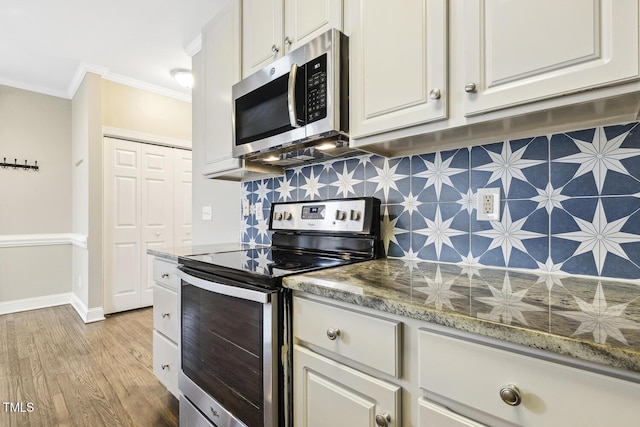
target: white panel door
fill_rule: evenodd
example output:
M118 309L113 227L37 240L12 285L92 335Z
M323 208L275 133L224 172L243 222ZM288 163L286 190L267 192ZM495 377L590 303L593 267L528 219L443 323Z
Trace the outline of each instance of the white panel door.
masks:
M284 47L287 52L304 44L323 33L333 28L343 31L343 4L342 0L285 0L285 28L284 32L285 40Z
M465 2L463 24L465 47L465 82L459 82L462 88L470 84L476 85L465 90L465 112L467 116L636 78L639 74L638 27L638 0L570 0L500 1L470 0Z
M140 144L106 137L104 143L104 254L105 266L104 273L105 299L104 304L105 314L140 307L141 254L142 250L140 231L140 177L141 153Z
M401 391L400 387L387 383L314 353L308 349L295 345L294 350L294 426L299 427L317 427L334 426L367 427L376 425L375 416L388 414L391 426L401 426L400 413Z
M173 216L174 228L173 234L174 238L174 246L189 246L192 242L192 152L187 150L174 149L174 181L173 185L174 195L174 200L173 204L174 212Z
M152 271L153 263L153 256L147 254L147 249L151 248L156 249L174 246L173 236L174 228L173 215L174 211L173 204L173 186L174 150L169 147L141 144L141 219L140 228L142 247L140 256L143 261L141 281L141 299L138 307L152 306L153 302L153 289L154 283Z
M406 0L401 3L360 0L360 10L350 20L351 31L350 42L350 135L357 138L427 122L447 118L446 102L448 97L446 76L447 68L447 0L435 0L426 2L422 0Z
M242 9L242 59L243 77L249 76L283 55L283 0L243 0Z

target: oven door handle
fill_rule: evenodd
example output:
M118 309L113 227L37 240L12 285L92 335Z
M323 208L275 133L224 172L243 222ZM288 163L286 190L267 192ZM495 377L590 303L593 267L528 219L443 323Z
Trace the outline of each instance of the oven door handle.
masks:
M271 292L265 292L234 286L225 285L217 282L206 280L190 275L179 269L178 269L176 275L182 280L190 284L199 288L219 294L257 302L263 304L268 304L271 300Z

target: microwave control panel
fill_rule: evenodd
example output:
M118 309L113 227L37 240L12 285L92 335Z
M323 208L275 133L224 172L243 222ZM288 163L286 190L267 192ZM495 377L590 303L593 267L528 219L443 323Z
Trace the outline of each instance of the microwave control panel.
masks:
M327 55L326 53L321 56L306 64L307 82L307 123L318 121L327 117L327 93L328 89L327 78Z

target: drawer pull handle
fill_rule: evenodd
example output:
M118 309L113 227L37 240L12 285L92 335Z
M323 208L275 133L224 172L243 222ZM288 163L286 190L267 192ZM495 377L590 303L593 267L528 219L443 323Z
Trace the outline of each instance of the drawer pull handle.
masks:
M161 276L163 278L169 278L170 274L168 273L162 273Z
M170 317L170 313L162 313L162 318L165 318Z
M327 336L330 340L335 340L340 334L340 330L337 328L328 328L326 332Z
M385 412L381 414L377 414L375 418L376 425L380 427L387 427L391 421L391 415Z
M162 370L165 370L169 368L169 364L162 364L161 367Z
M470 93L475 93L477 88L476 84L474 82L470 82L465 85L465 92Z
M509 384L510 385L503 386L500 390L499 394L504 403L511 406L517 406L522 402L520 390L515 385Z

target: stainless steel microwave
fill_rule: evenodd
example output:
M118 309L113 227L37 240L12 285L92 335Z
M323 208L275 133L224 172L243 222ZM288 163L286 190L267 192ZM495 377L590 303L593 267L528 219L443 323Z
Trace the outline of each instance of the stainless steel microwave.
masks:
M348 147L348 38L339 31L332 29L286 55L259 71L232 86L233 106L233 156L278 165L296 164L296 155L303 161L314 157L327 154L331 157L339 157Z

